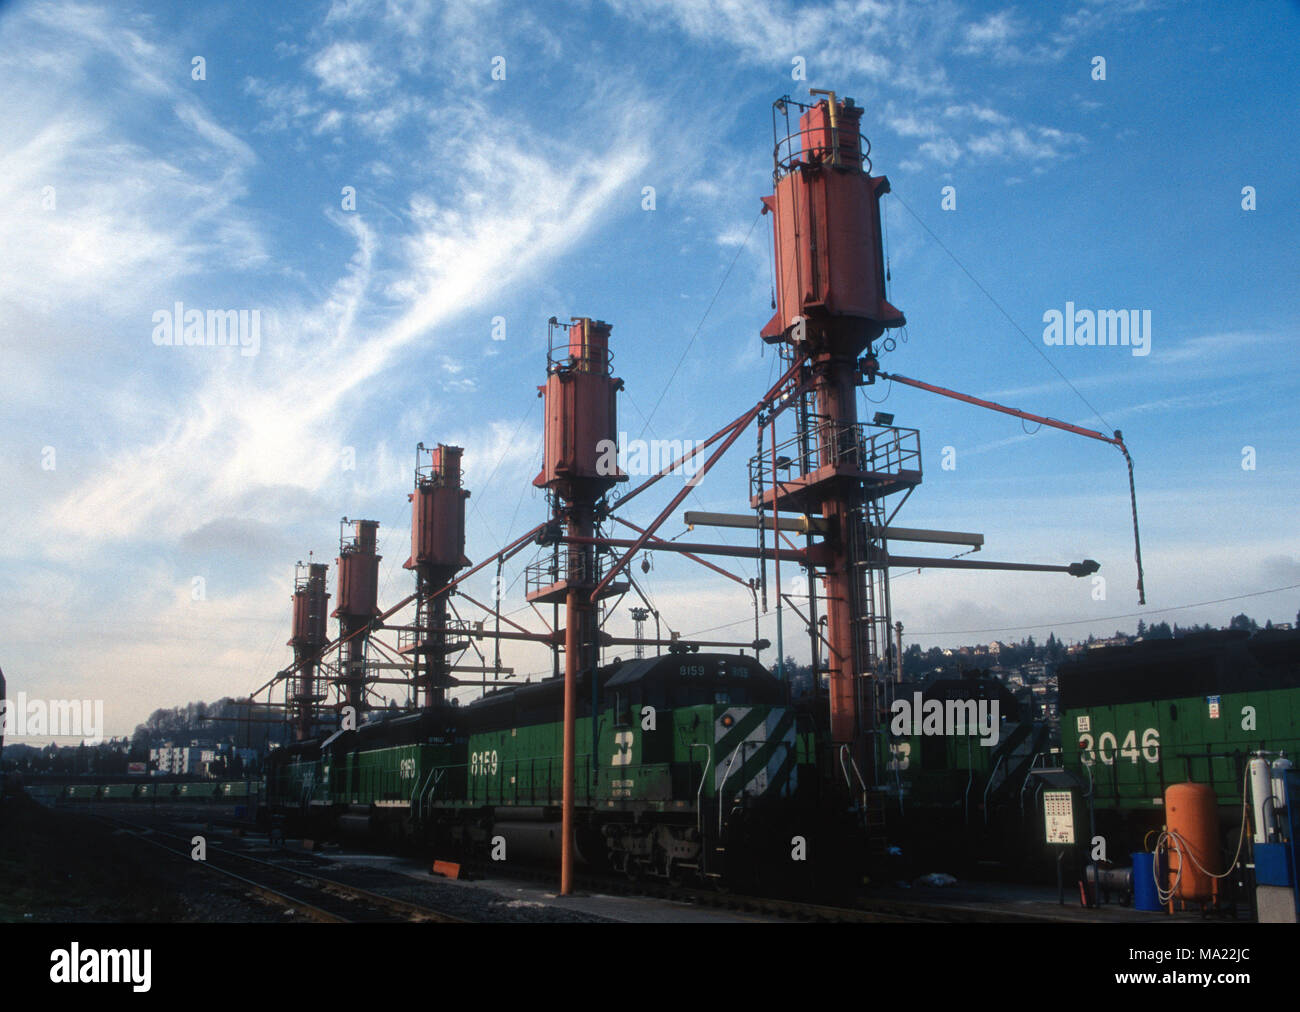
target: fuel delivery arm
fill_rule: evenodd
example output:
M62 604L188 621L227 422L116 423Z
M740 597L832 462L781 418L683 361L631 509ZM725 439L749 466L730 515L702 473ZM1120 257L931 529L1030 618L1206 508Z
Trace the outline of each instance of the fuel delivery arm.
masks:
M880 371L873 355L863 360L864 372L868 382L873 382L876 375L888 380L1044 425L1111 444L1123 454L1128 471L1137 571L1137 587L1140 605L1146 605L1134 477L1133 462L1120 430L1116 430L1113 436L1051 418L1034 414L897 374Z

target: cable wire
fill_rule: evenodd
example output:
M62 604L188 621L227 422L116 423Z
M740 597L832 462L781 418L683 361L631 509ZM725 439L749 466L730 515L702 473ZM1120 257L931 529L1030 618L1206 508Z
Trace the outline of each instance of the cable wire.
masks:
M1086 619L989 628L941 631L925 630L914 632L913 635L945 636L952 635L977 634L1097 623L1132 617L1146 617L1151 615L1236 601L1300 588L1300 583L1286 586L1209 601L1192 603L1165 608Z
M746 236L729 265L694 331L652 409L638 438L643 437L648 429L651 421L695 341L741 254L747 246L750 237L762 214L761 210L756 216Z
M947 246L894 190L890 193L903 206L949 257L990 301L1032 348L1070 388L1109 431L1115 429L1069 379L1029 336L1009 313L965 266Z

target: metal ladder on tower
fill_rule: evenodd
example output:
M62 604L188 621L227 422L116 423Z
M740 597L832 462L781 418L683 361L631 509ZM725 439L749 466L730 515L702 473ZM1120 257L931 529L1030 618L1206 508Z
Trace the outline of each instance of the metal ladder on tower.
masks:
M869 493L861 510L855 514L852 533L851 556L854 568L854 594L855 647L859 652L857 662L864 673L863 724L870 743L869 768L864 771L863 816L870 855L883 857L887 851L885 811L887 794L879 785L879 769L882 729L879 718L881 675L887 675L883 662L890 639L890 605L888 591L888 571L875 569L870 562L884 551L883 539L872 538L871 531L884 530L886 519L883 502Z

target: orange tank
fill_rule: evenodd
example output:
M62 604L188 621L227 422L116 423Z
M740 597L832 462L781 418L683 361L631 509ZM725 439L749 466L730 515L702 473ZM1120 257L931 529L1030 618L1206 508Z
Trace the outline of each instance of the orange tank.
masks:
M461 487L461 448L440 444L428 452L430 463L417 467L416 490L407 496L412 504L412 551L403 568L414 569L421 566L439 571L449 579L452 573L470 563L464 555L465 541L465 502L471 494Z
M595 499L617 483L628 479L611 460L611 450L616 457L619 436L617 421L617 394L624 384L612 375L609 342L611 324L588 318L575 318L568 326L568 339L560 349L550 348L547 385L538 389L544 399L545 435L543 468L533 485L554 490L564 499Z
M377 588L378 565L382 557L376 555L376 535L378 523L370 520L353 520L354 536L352 541L342 540L336 568L338 603L331 616L368 620L377 614Z
M1169 906L1172 913L1174 899L1203 905L1217 898L1217 881L1210 873L1221 874L1223 869L1219 841L1219 829L1216 796L1210 785L1189 782L1169 786L1164 794L1167 830L1171 837L1168 847L1168 888L1172 893Z
M904 314L885 300L886 273L881 232L880 197L890 191L887 178L870 176L863 158L860 122L863 110L847 98L841 102L822 101L801 114L798 133L777 142L775 152L777 179L773 195L762 199L765 210L773 213L776 313L760 333L765 341L791 340L795 321L802 317L814 331L827 331L857 354L886 329L904 325Z
M314 648L322 646L328 641L327 626L328 600L330 595L326 592L327 565L314 563L305 567L307 575L297 574L295 578L295 590L293 598L293 614L292 635L287 644L296 647Z

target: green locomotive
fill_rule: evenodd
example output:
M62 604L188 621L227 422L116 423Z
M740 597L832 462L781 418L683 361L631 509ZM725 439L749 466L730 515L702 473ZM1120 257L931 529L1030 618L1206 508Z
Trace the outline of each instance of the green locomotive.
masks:
M884 684L879 711L878 761L891 843L900 848L906 864L934 863L959 870L983 860L1014 860L1022 833L1024 789L1030 772L1049 751L1050 728L1045 723L1031 720L1003 682L976 670L959 677L928 683ZM899 734L891 717L895 700L916 701L971 715L971 704L982 704L990 715L996 712L996 726L981 728L974 719L948 729L949 733L925 734L923 728L909 727Z
M1187 781L1212 785L1217 798L1225 837L1235 840L1240 826L1246 766L1250 753L1260 750L1294 756L1300 751L1300 631L1273 630L1250 634L1244 631L1225 631L1097 649L1059 669L1063 762L1087 787L1099 834L1117 835L1132 849L1140 849L1145 835L1163 825L1165 787Z
M811 720L788 705L787 687L752 657L721 654L678 653L611 665L596 670L599 703L592 714L590 673L580 676L576 738L576 844L583 860L631 875L736 877L783 852L787 862L793 836L827 839L831 832L813 816L817 777L800 773L817 763ZM332 825L342 831L386 835L460 853L528 861L558 857L561 793L563 679L501 689L465 706L445 705L277 750L268 764L267 805L272 814Z

